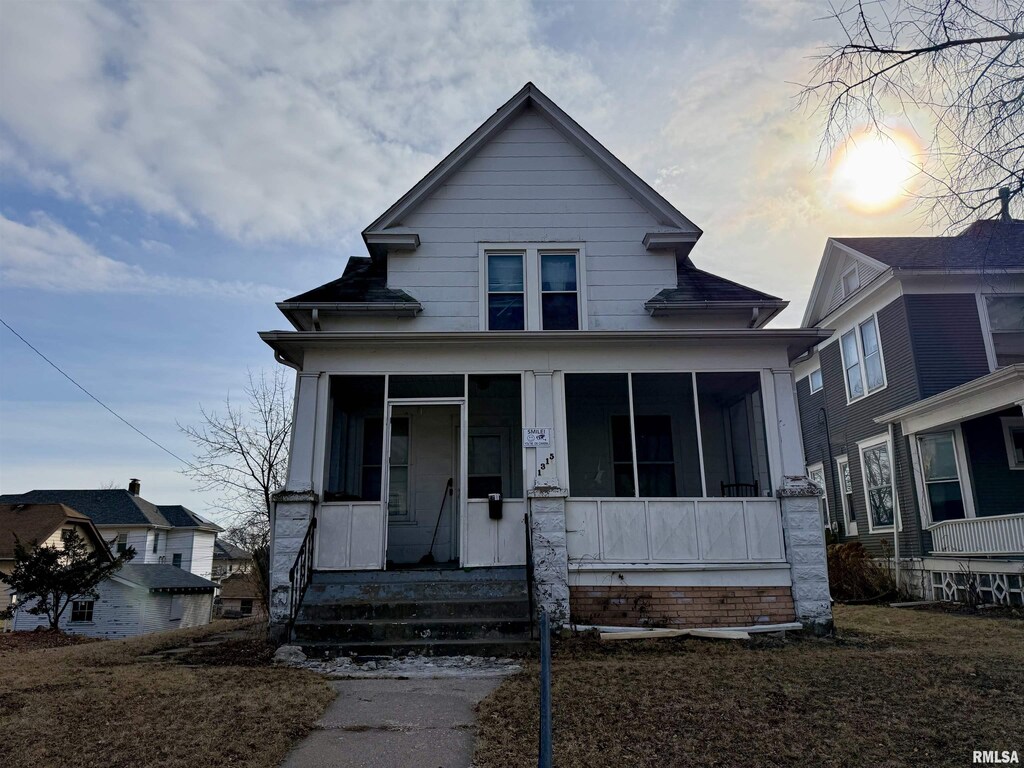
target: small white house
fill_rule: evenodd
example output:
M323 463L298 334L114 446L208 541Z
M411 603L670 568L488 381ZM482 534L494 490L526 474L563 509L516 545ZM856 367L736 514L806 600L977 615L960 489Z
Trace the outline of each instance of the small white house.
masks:
M829 335L828 330L765 328L787 302L706 272L692 257L702 231L607 150L535 86L529 83L362 233L369 257L351 257L341 278L278 304L292 328L260 334L281 363L296 369L294 428L287 485L277 498L273 530L271 623L293 622L300 596L313 601L326 590L305 592L307 569L337 585L364 572L402 573L423 563L476 570L530 565L534 597L559 621L733 626L798 620L822 626L831 621L822 529L813 484L807 484L790 361Z
M97 596L83 595L73 600L60 618L59 625L64 632L104 638L117 638L171 629L185 628L209 623L215 583L173 565L156 563L137 564L133 560L97 586ZM91 549L109 550L100 533L89 517L62 504L0 504L0 573L9 572L14 564L14 541L20 541L25 545L62 547L66 530L76 530ZM28 631L48 626L48 617L28 613L29 604L19 603L7 585L0 582L5 590L1 603L4 608L13 603L14 611L5 628L14 631Z

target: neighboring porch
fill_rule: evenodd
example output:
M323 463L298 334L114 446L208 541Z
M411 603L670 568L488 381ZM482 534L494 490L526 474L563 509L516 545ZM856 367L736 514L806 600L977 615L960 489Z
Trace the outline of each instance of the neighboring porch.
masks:
M876 419L880 423L899 423L910 444L913 476L922 525L931 537L931 556L1024 558L1024 364L1010 366Z

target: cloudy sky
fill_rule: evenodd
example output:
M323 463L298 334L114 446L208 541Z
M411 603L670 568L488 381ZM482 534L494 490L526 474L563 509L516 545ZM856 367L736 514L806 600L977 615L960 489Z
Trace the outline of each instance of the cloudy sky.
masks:
M928 233L908 205L869 215L845 206L818 151L819 121L795 105L796 82L806 81L815 49L838 36L824 0L634 0L625 2L311 3L214 2L71 3L6 0L0 6L0 316L86 387L172 451L188 458L191 449L174 424L195 421L200 403L212 407L245 384L246 369L273 368L273 358L255 332L287 326L273 302L339 276L348 255L364 253L358 233L528 80L534 82L706 232L693 255L698 266L791 300L792 306L775 324L797 326L827 235ZM94 487L140 477L145 498L209 512L210 497L194 491L174 460L119 423L0 326L0 491L18 492L38 487Z

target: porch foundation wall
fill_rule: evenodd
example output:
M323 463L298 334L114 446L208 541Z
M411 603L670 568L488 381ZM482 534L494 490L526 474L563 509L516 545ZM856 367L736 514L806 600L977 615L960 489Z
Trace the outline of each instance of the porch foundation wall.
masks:
M820 489L804 476L786 477L786 482L777 492L780 502L787 559L791 566L792 596L796 619L818 634L826 634L832 631L831 596L829 586L823 522L819 506Z
M568 622L570 614L570 598L565 513L565 498L561 496L546 496L530 498L530 520L534 602L535 606L546 610L551 619L552 625L556 627Z
M790 587L717 587L626 586L607 585L570 587L570 604L573 623L615 626L649 626L681 628L745 626L791 622L795 619L794 603Z
M284 492L275 495L275 505L270 572L269 616L271 625L285 625L288 620L290 589L289 571L294 564L314 511L317 499L316 495L310 492Z

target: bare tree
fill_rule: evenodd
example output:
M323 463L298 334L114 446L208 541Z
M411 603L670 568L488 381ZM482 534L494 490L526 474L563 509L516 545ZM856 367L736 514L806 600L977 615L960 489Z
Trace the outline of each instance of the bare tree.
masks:
M200 406L201 423L195 426L177 425L195 445L194 461L184 472L194 480L199 490L219 492L218 506L233 519L225 537L252 551L255 546L265 545L268 541L272 494L284 485L291 428L291 386L284 370L276 369L270 374L249 372L245 394L248 405L239 407L227 397L223 411L212 411Z
M1008 187L1010 200L1024 195L1024 4L1019 0L844 0L833 6L831 15L841 27L844 41L824 48L801 95L804 104L826 115L823 148L828 149L863 126L887 136L895 119L906 119L922 134L930 134L929 145L920 163L926 182L917 194L934 220L951 228L969 219L984 217L999 205L999 188Z

